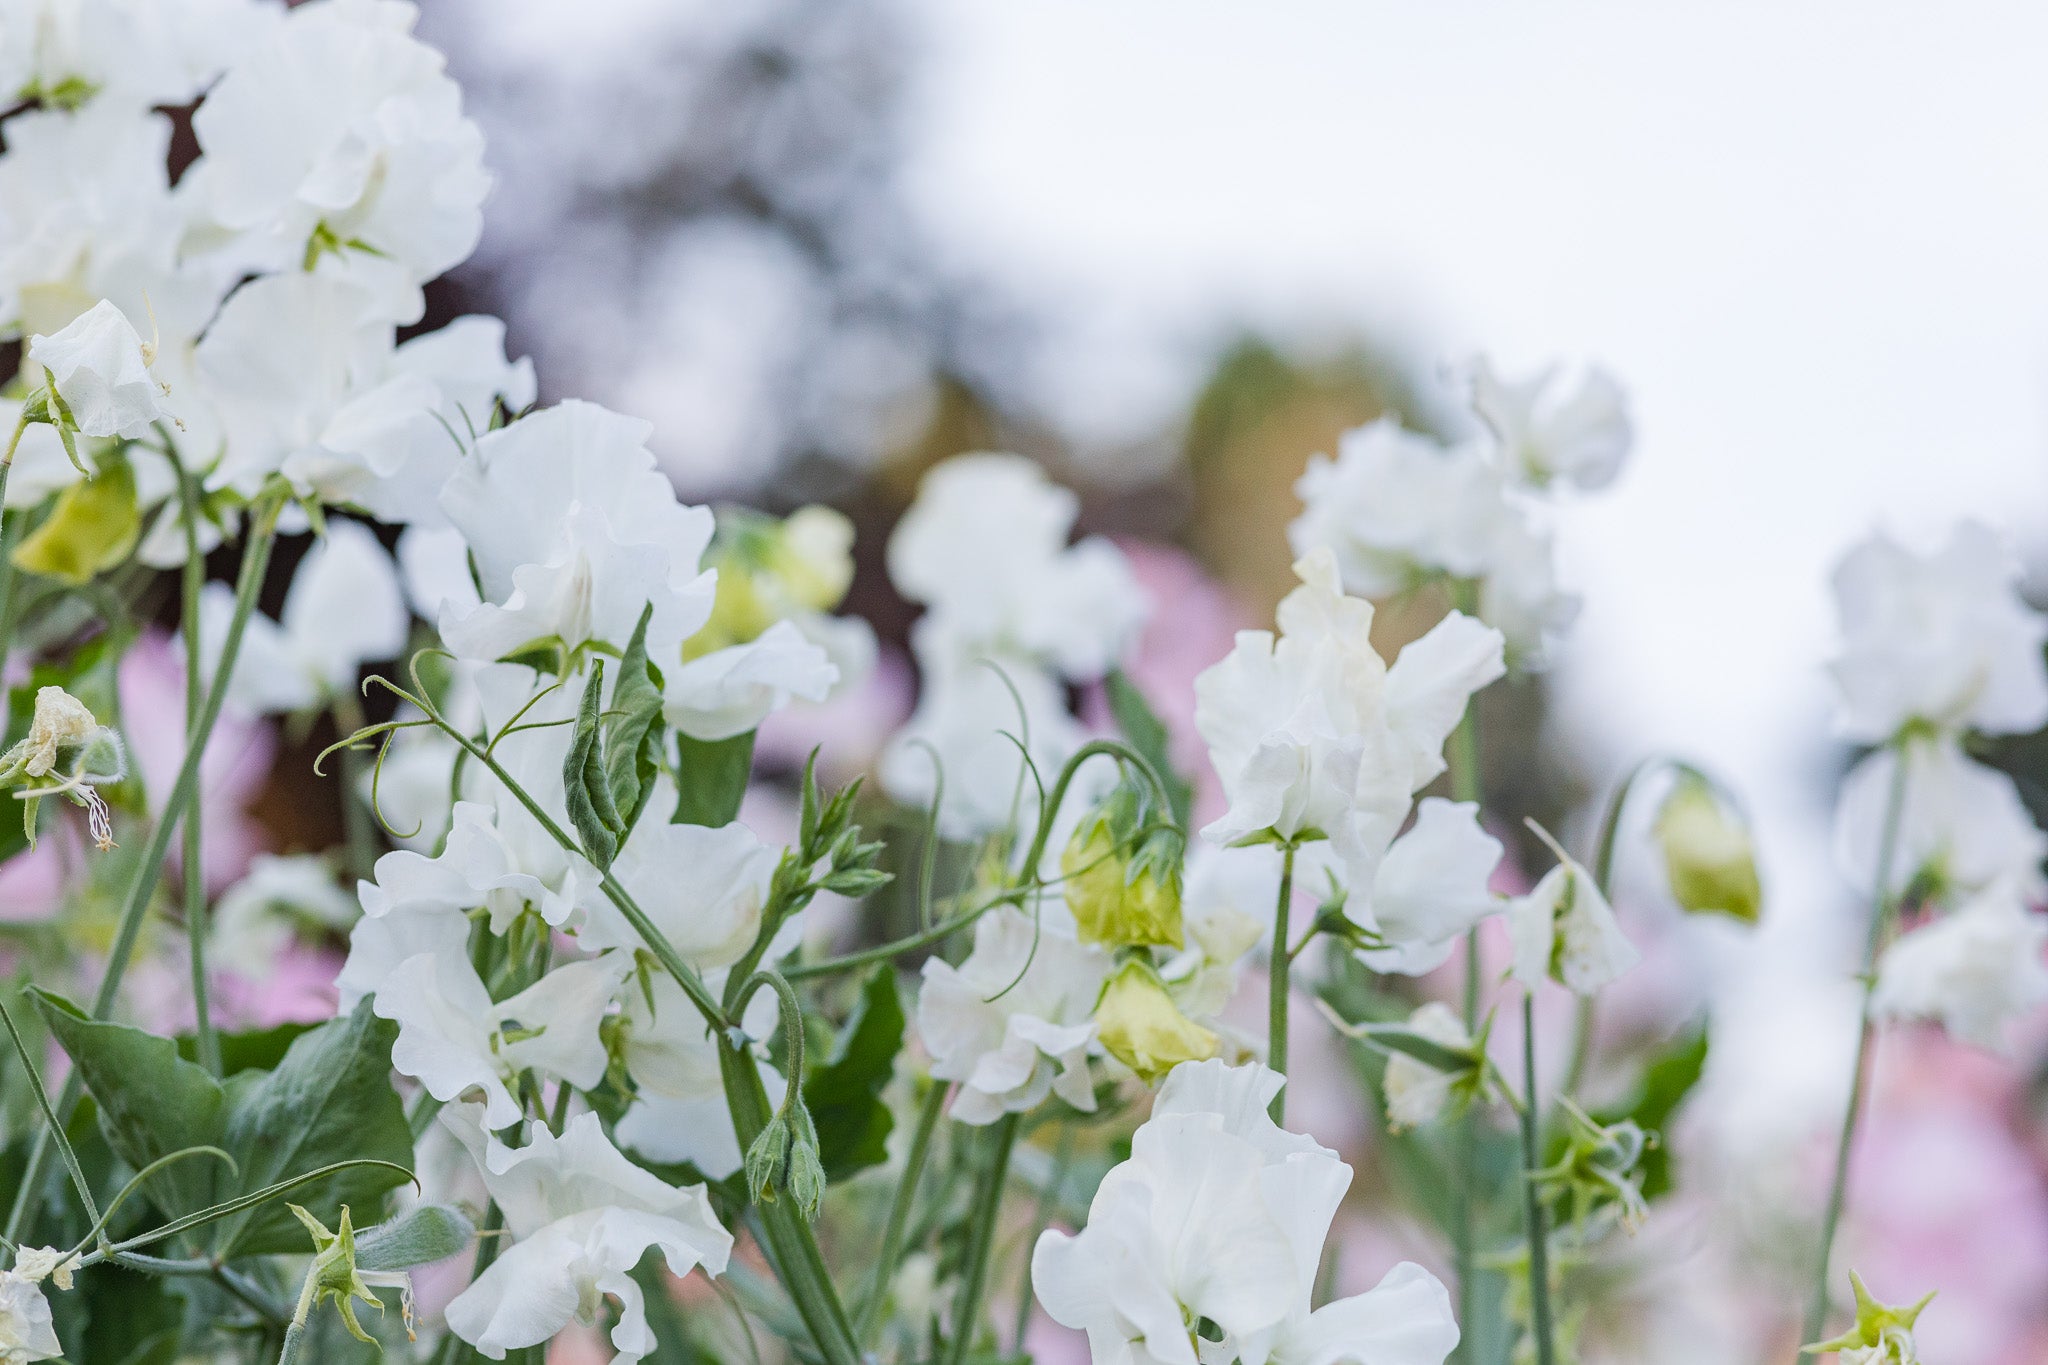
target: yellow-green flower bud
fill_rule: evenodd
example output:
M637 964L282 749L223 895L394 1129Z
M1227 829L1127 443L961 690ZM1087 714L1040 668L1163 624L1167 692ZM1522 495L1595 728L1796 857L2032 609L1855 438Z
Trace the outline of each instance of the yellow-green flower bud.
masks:
M1111 947L1148 946L1182 947L1182 839L1172 828L1147 829L1148 806L1143 789L1127 779L1111 791L1077 827L1061 857L1066 899L1082 941Z
M835 609L850 586L854 570L851 553L854 531L851 522L835 509L808 505L781 521L745 509L722 510L707 562L718 571L713 609L705 626L685 643L683 654L686 661L735 645L752 642L780 620Z
M1725 915L1745 923L1755 923L1760 916L1762 895L1751 836L1739 813L1703 778L1688 771L1681 774L1659 810L1654 827L1673 896L1686 912Z
M1126 962L1109 981L1097 1004L1095 1016L1098 1036L1109 1053L1130 1068L1148 1086L1157 1085L1174 1067L1184 1062L1209 1060L1220 1053L1220 1041L1215 1033L1186 1018L1151 965L1136 958Z

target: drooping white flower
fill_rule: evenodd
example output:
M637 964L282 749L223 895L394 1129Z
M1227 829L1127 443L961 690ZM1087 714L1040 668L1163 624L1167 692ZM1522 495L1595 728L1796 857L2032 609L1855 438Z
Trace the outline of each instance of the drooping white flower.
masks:
M221 78L192 120L205 155L195 170L197 191L222 227L247 235L257 260L272 270L333 261L383 295L394 321L416 322L424 306L418 288L469 256L481 232L481 204L491 182L482 165L482 132L462 115L460 88L445 74L442 56L410 35L418 10L402 0L318 0L295 8Z
M1951 739L1918 737L1874 751L1858 762L1844 782L1836 812L1835 841L1838 866L1853 887L1867 895L1873 891L1894 785L1905 782L1885 892L1897 896L1916 883L1934 895L1969 894L2006 880L2031 894L2043 889L2042 862L2048 855L2048 837L2036 825L2010 776L1971 759Z
M1888 948L1880 962L1871 1011L1879 1018L1937 1019L1954 1038L1994 1051L2005 1052L2010 1025L2048 1000L2048 917L2032 911L2010 883L1991 886L1956 910L1904 935Z
M1037 464L1017 455L978 453L954 457L926 472L917 497L892 534L887 553L890 576L899 591L945 621L951 639L966 649L1012 653L1038 659L1070 679L1097 678L1113 664L1143 623L1148 604L1122 556L1108 541L1092 538L1068 545L1079 502L1071 492L1052 483Z
M1614 480L1634 441L1624 391L1608 372L1591 366L1576 377L1576 383L1561 382L1558 367L1547 367L1523 382L1507 381L1496 374L1487 358L1479 357L1471 365L1472 407L1497 440L1503 465L1529 484L1540 489L1560 479L1588 492L1604 488Z
M330 931L347 929L359 916L358 902L336 883L332 866L321 856L258 854L251 860L247 874L217 900L210 919L208 961L251 979L262 979L275 969L280 952L294 940L301 926L309 924Z
M617 954L564 964L505 1001L495 1002L467 958L425 954L407 960L386 976L375 996L373 1012L400 1025L391 1060L395 1070L415 1078L438 1099L449 1101L476 1091L483 1095L486 1122L494 1131L518 1121L523 1110L506 1083L525 1069L587 1090L604 1076L608 1057L598 1029L616 991L632 969L630 954Z
M297 568L278 622L256 613L248 618L229 693L236 706L255 714L307 710L352 693L363 664L396 658L405 645L409 620L391 558L368 528L354 520L328 519L325 537L315 542ZM212 583L201 598L200 651L209 676L219 658L234 611L233 592L224 584Z
M0 1361L9 1365L57 1358L64 1353L54 1329L51 1309L38 1282L14 1271L0 1271Z
M1150 1119L1133 1136L1131 1158L1113 1169L1097 1188L1086 1227L1073 1237L1051 1229L1041 1234L1032 1259L1032 1287L1055 1321L1087 1332L1093 1365L1197 1365L1201 1359L1236 1360L1252 1365L1439 1365L1459 1341L1447 1293L1429 1273L1404 1262L1369 1292L1312 1309L1313 1286L1329 1224L1350 1181L1351 1169L1330 1150L1273 1124L1265 1111L1283 1078L1259 1066L1230 1067L1213 1061L1181 1065L1166 1079ZM1193 1328L1205 1318L1222 1338L1203 1344Z
M1638 963L1640 954L1622 932L1612 910L1590 874L1576 862L1561 855L1558 863L1526 894L1510 901L1507 913L1513 952L1512 977L1530 989L1550 978L1583 997L1594 994Z
M1385 598L1435 576L1482 578L1495 566L1499 545L1517 521L1501 470L1476 446L1446 447L1388 417L1343 434L1336 459L1314 456L1295 488L1305 510L1289 527L1289 540L1298 558L1324 547L1334 554L1345 588L1366 597Z
M2048 722L2048 666L2043 657L2048 621L2018 598L2016 566L1996 534L1982 523L1964 520L1938 549L1922 555L1879 533L1852 549L1837 566L1832 580L1842 635L1841 651L1829 667L1841 695L1840 729L1851 739L1878 744L1915 723L1942 732L2027 733Z
M1319 548L1296 564L1302 583L1279 606L1280 637L1264 631L1242 631L1231 654L1196 678L1196 719L1230 804L1227 814L1204 829L1204 837L1225 845L1268 832L1285 840L1318 830L1364 880L1405 817L1412 794L1443 770L1442 746L1474 693L1504 672L1500 633L1454 612L1387 666L1371 646L1372 605L1341 593L1332 552Z
M645 446L650 425L581 401L567 401L484 436L443 487L440 505L467 541L485 601L475 608L447 610L441 622L443 636L456 653L488 661L539 641L556 641L571 650L596 639L623 649L646 606L654 606L645 641L650 658L665 659L710 616L715 579L699 567L714 526L708 509L681 504Z
M476 1155L492 1197L503 1211L513 1240L482 1275L450 1303L444 1315L453 1333L492 1359L548 1341L573 1322L596 1325L607 1296L619 1302L619 1318L611 1333L616 1365L633 1365L658 1345L648 1325L642 1293L630 1274L649 1249L659 1249L670 1272L681 1277L700 1267L713 1276L724 1271L733 1240L717 1220L701 1184L677 1189L633 1164L612 1145L595 1113L575 1116L558 1139L541 1123L530 1124L527 1144L516 1149L478 1131L472 1111L444 1117Z
M917 1013L919 1032L933 1058L932 1076L960 1083L949 1112L954 1119L971 1124L988 1124L1005 1113L1030 1111L1052 1093L1085 1113L1096 1107L1087 1061L1095 1036L1092 1013L1111 964L1107 954L1037 925L1019 909L1003 906L976 921L973 952L957 967L935 957L925 963Z
M27 347L29 360L42 367L79 433L87 436L137 438L148 434L157 423L172 420L164 402L166 391L150 371L155 348L143 341L120 308L103 300L54 334L32 336Z
M1354 884L1346 903L1347 915L1385 940L1387 947L1360 951L1359 958L1375 971L1419 975L1447 961L1459 940L1484 918L1505 908L1505 902L1491 891L1490 880L1502 854L1502 844L1482 829L1476 803L1455 803L1432 797L1420 802L1413 826L1394 841L1380 861L1369 884Z

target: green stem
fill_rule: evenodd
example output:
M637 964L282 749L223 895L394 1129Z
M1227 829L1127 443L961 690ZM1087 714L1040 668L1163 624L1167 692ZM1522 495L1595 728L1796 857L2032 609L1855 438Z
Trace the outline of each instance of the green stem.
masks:
M1666 759L1652 758L1636 764L1624 777L1611 794L1602 816L1592 870L1594 882L1603 898L1611 902L1613 874L1621 822L1629 799L1637 783L1646 776L1666 766ZM1570 1062L1559 1091L1560 1097L1576 1097L1590 1064L1593 1045L1596 1004L1594 995L1577 997Z
M371 812L361 793L366 767L364 754L351 744L341 750L341 802L348 875L357 879L372 879L377 858L377 847ZM364 720L362 709L352 694L345 694L335 700L332 710L338 727L343 735L352 734L363 728Z
M1477 1197L1479 1182L1479 1106L1469 1107L1460 1119L1457 1137L1457 1181L1453 1197L1453 1252L1458 1298L1458 1321L1466 1327L1459 1349L1459 1359L1472 1359L1471 1333L1477 1320ZM1478 804L1482 801L1481 743L1476 698L1469 702L1450 740L1447 756L1453 800ZM1468 1036L1477 1034L1482 986L1480 931L1476 927L1465 936L1463 959L1462 1020ZM1477 586L1469 580L1457 580L1452 584L1453 608L1468 614L1477 614Z
M1529 1283L1537 1365L1553 1365L1556 1360L1548 1268L1548 1236L1547 1221L1536 1176L1542 1165L1534 1035L1535 1023L1532 993L1523 994L1523 1047L1525 1102L1519 1114L1523 1156L1523 1188Z
M791 1198L753 1206L759 1214L773 1263L826 1365L861 1365L861 1353L812 1232ZM736 1044L722 1035L719 1056L721 1073L741 1152L748 1151L771 1118L770 1104L753 1058L743 1039Z
M885 1224L873 1283L854 1320L861 1345L872 1345L873 1333L885 1304L901 1257L904 1232L927 1163L936 1126L944 1111L948 1088L944 1082L932 1081L920 1107L917 1126L906 1156L905 1169L896 1187Z
M234 612L194 736L129 888L104 975L93 1005L92 1019L106 1020L112 1010L181 815L196 800L202 754L223 706L248 619L253 613L275 541L277 520L283 504L283 492L271 492L252 507L251 524L238 579ZM32 1147L10 1215L7 1236L19 1242L30 1221L49 1144L48 1129L44 1129ZM59 1117L67 1121L83 1090L82 1074L75 1068L67 1079L58 1106ZM198 641L188 640L188 668L198 667Z
M1864 958L1860 1024L1849 1095L1837 1143L1832 1176L1822 1225L1812 1297L1800 1339L1803 1343L1821 1340L1829 1308L1833 1245L1846 1203L1848 1171L1867 1086L1870 1052L1875 1030L1870 1015L1870 1000L1875 988L1877 961L1897 906L1889 888L1905 796L1908 759L1902 745L1894 748L1896 768L1888 798L1875 872L1871 923Z
M7 543L4 522L5 492L18 445L29 423L26 405L0 460L0 671L3 671L13 643L13 580L12 545Z
M1288 950L1289 924L1293 887L1295 845L1291 841L1284 846L1282 868L1276 903L1268 976L1269 1010L1269 1033L1268 1066L1284 1078L1287 1072L1289 1043L1289 1008L1291 1001L1290 973L1292 956ZM1274 1123L1284 1127L1287 1091L1283 1084L1270 1103L1269 1112Z
M217 1034L211 1017L206 950L209 916L204 877L202 803L194 801L184 816L181 858L184 883L183 900L195 1017L196 1051L200 1064L214 1076L222 1075L222 1061ZM200 604L206 565L199 549L197 525L201 492L198 478L187 469L167 441L166 448L178 477L186 555L181 575L181 622L189 652L195 654L200 636ZM204 701L202 672L189 658L186 673L186 746L192 750Z
M990 1134L991 1162L976 1192L976 1198L970 1214L968 1260L956 1305L951 1333L943 1359L946 1365L963 1365L982 1316L982 1303L1010 1157L1019 1134L1021 1116L1011 1112L998 1121Z

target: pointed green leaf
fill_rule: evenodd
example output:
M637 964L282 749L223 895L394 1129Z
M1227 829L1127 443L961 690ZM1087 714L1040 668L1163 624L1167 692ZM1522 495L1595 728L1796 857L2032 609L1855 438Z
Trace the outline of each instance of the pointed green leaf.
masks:
M729 823L736 817L750 777L755 735L752 731L727 739L708 742L677 733L678 756L677 769L678 804L671 822L719 827Z
M818 1135L819 1155L828 1179L838 1181L887 1159L886 1144L894 1119L880 1095L891 1079L904 1036L905 1020L894 969L882 963L863 984L859 999L837 1038L829 1058L806 1079L802 1094Z
M226 1099L221 1085L205 1070L179 1057L175 1042L126 1025L94 1020L64 998L31 986L25 993L34 1003L49 1029L73 1060L100 1110L102 1128L112 1149L137 1170L171 1153L195 1146L221 1145ZM205 1207L214 1198L217 1167L210 1162L177 1162L150 1178L144 1191L168 1215L177 1216Z
M600 869L607 868L618 854L620 819L603 766L601 748L601 700L604 666L602 660L595 661L581 700L573 738L563 769L568 813L586 854Z
M1152 766L1165 786L1176 823L1184 830L1188 825L1192 804L1192 785L1176 771L1171 760L1169 732L1140 690L1120 669L1110 671L1104 681L1105 693L1113 716L1124 737Z
M295 1039L274 1072L241 1072L229 1082L229 1111L222 1143L240 1165L239 1190L253 1191L344 1159L365 1158L410 1167L414 1146L402 1103L390 1083L390 1056L397 1026L374 1015L366 999L348 1017L335 1019ZM271 1203L222 1222L214 1243L225 1256L297 1250L304 1245L304 1233L282 1203ZM360 1167L336 1174L296 1200L325 1222L337 1221L342 1203L367 1218L380 1208L382 1194L404 1181L400 1172L380 1167Z
M651 603L642 613L629 645L621 658L611 703L603 728L603 765L610 797L620 817L618 832L621 842L632 831L651 797L663 745L663 702L661 674L648 661L644 639L653 609Z

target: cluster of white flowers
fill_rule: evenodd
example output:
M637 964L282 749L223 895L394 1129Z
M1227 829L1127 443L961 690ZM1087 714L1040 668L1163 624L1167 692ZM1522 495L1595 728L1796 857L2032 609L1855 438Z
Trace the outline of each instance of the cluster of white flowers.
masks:
M1051 1229L1041 1234L1032 1259L1033 1288L1053 1319L1086 1332L1095 1365L1197 1365L1197 1361L1239 1361L1249 1365L1440 1365L1460 1341L1448 1294L1438 1279L1413 1263L1397 1264L1373 1290L1311 1309L1325 1238L1353 1173L1335 1152L1273 1123L1266 1110L1284 1080L1262 1067L1209 1061L1180 1065L1162 1086L1147 1122L1133 1135L1130 1158L1111 1170L1096 1189L1086 1228L1073 1237Z
M1846 778L1837 811L1836 845L1843 872L1858 889L1891 902L1906 898L1933 916L1885 949L1871 1006L1878 1016L1938 1020L1958 1039L2001 1049L2012 1021L2048 1000L2048 918L2030 908L2048 887L2041 874L2048 836L2036 826L2012 779L1967 753L1974 737L2032 732L2048 722L2048 621L2018 597L2016 567L1995 533L1978 522L1963 522L1939 548L1920 554L1880 534L1853 549L1835 570L1834 587L1843 641L1831 669L1841 698L1840 729L1851 740L1875 745Z
M1477 437L1452 446L1410 430L1388 416L1344 435L1335 460L1318 456L1296 486L1305 510L1288 532L1297 555L1329 549L1347 590L1382 599L1440 580L1468 585L1477 615L1504 635L1512 660L1533 666L1577 613L1578 599L1559 586L1545 501L1562 484L1590 493L1612 483L1634 439L1622 389L1596 367L1571 378L1552 367L1523 382L1504 381L1482 357L1469 367L1470 405L1480 427Z

